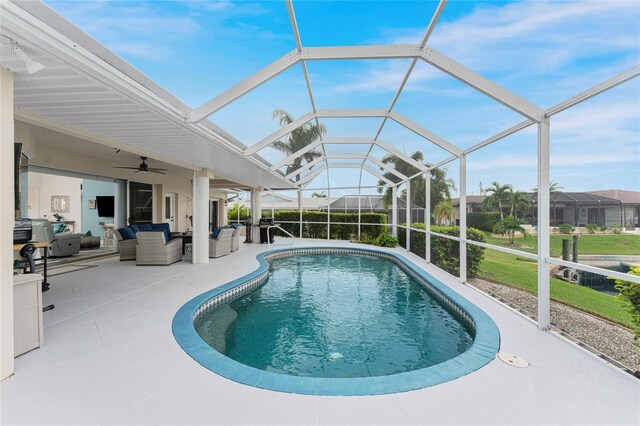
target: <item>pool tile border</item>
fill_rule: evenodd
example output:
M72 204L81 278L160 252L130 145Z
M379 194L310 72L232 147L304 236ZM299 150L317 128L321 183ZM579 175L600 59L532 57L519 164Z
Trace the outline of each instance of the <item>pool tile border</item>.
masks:
M233 381L260 388L297 394L337 396L376 395L403 392L419 389L450 381L468 374L482 367L494 359L499 349L500 335L495 323L486 313L453 290L404 257L395 253L370 248L303 247L292 249L276 249L257 255L259 265L256 270L244 276L195 297L180 308L173 319L172 330L177 342L189 356L206 368ZM428 291L451 309L475 331L474 342L467 351L445 362L425 368L387 376L348 378L321 378L292 376L264 371L235 361L216 351L200 338L193 324L199 317L256 289L268 280L269 260L303 254L340 253L372 255L393 261L425 287Z

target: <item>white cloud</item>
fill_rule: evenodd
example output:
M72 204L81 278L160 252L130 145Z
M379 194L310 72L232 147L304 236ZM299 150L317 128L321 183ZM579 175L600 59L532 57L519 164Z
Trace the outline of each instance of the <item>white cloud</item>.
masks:
M637 64L638 55L638 23L640 10L636 1L608 1L554 2L532 1L493 5L480 5L469 14L453 21L446 21L446 9L429 42L430 45L470 68L491 78L497 78L509 87L517 86L516 92L532 96L541 90L549 90L545 94L552 98L558 84L571 94L576 93L599 81L586 74L602 75L602 68L610 69L613 61L617 72L621 72L620 66ZM397 90L398 84L393 84L406 70L390 65L383 69L370 69L361 76L340 86L342 90L382 92ZM380 42L396 44L416 43L422 35L424 28L408 29L383 29L387 39ZM441 78L445 75L426 66L421 70L416 67L407 86L406 91L425 89L424 84ZM615 61L609 58L596 66L585 66L580 62L618 53L621 57ZM548 81L546 85L540 84L541 77ZM614 71L601 77L608 78ZM528 89L526 82L532 83Z

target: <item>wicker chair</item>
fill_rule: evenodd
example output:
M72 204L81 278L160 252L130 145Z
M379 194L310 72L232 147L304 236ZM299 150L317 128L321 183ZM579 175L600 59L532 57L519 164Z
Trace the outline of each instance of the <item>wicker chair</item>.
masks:
M168 265L182 260L182 239L175 239L168 242L165 241L165 234L162 232L156 232L140 231L136 234L138 243L136 253L136 265Z
M215 258L223 256L229 254L231 250L231 243L232 237L234 233L234 229L229 228L225 228L220 230L217 238L209 238L209 258Z
M136 260L136 251L137 239L130 239L124 240L117 228L114 232L118 241L120 258L120 261L132 260Z
M240 245L240 238L245 236L245 227L243 226L235 228L233 234L232 234L230 251L233 252L238 250Z

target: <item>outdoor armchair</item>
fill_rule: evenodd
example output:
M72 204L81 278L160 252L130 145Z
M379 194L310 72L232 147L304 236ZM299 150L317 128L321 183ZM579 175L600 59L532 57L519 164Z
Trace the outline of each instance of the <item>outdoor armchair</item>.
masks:
M224 228L219 231L217 238L209 238L209 257L212 258L220 257L229 254L231 250L231 242L234 231L234 229L228 228Z
M182 239L176 239L166 242L164 232L150 231L138 231L137 235L136 265L168 265L182 260Z

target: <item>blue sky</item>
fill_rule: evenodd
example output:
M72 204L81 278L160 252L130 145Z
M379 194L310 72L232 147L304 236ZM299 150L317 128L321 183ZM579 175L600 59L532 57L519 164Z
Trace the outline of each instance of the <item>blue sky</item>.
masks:
M640 1L543 2L489 2L449 1L430 41L429 45L545 109L640 63ZM284 2L168 1L136 2L114 1L77 2L47 1L50 6L194 108L293 49L295 45ZM640 190L640 81L636 79L552 118L552 178L570 192L614 188ZM459 146L468 147L523 120L521 116L424 63L418 63L395 110ZM330 2L294 1L303 46L418 43L438 2ZM387 108L408 68L408 60L378 61L328 61L308 63L310 78L318 108ZM209 118L249 146L279 128L271 118L271 110L282 107L297 117L311 110L300 66L292 68ZM527 191L536 185L536 135L533 127L468 156L468 187L471 194L495 180ZM437 162L448 155L400 126L386 124L379 138L406 152L423 151L429 162ZM325 119L329 137L374 136L380 124L380 119ZM332 186L357 182L356 172L338 168L329 175ZM268 148L259 153L272 162L282 158L281 154ZM450 176L457 182L458 165L447 165ZM323 173L314 188L327 182ZM376 180L367 176L362 183L371 185Z

